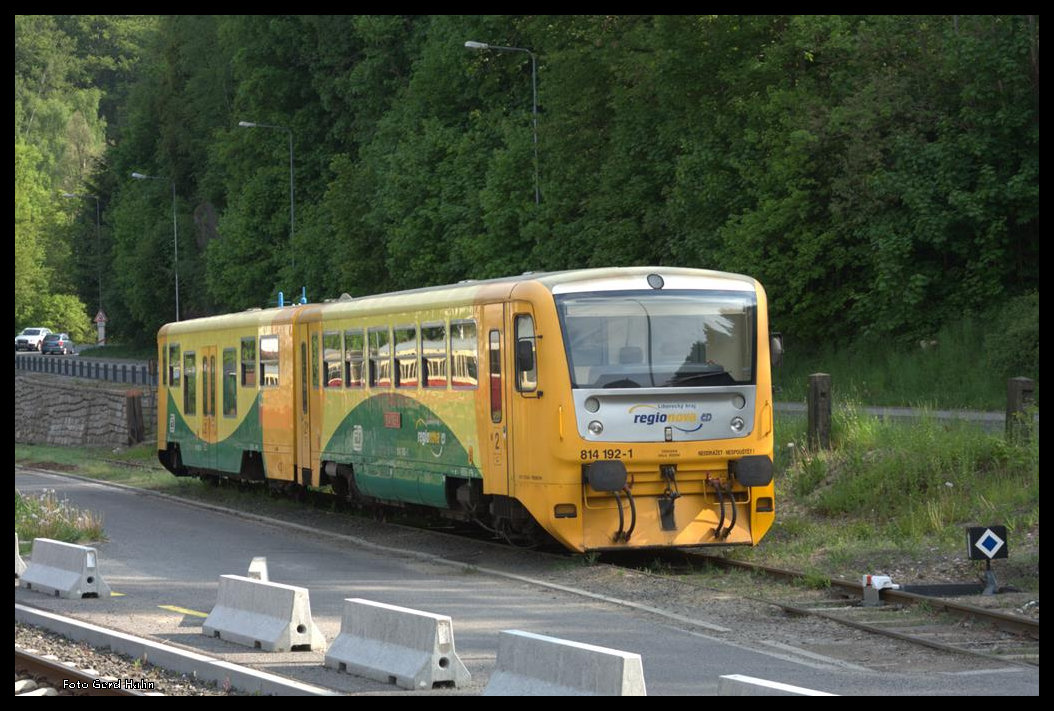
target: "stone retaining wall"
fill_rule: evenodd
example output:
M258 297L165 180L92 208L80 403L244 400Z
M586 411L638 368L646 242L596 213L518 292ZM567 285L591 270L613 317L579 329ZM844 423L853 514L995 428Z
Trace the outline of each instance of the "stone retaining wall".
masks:
M130 423L129 410L129 396L138 397L142 416L142 438L149 441L156 434L156 391L148 387L136 387L54 376L15 374L15 441L41 444L101 446L128 446L136 438L134 422Z

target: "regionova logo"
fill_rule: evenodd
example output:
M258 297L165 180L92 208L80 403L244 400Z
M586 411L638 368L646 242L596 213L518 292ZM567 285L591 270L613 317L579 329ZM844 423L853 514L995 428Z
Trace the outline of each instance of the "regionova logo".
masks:
M438 420L426 420L418 418L415 423L415 427L417 430L417 445L428 448L433 456L437 459L441 457L446 443L446 432L439 429L443 424Z
M652 426L657 424L668 425L682 432L689 433L697 431L712 420L712 413L708 412L699 413L695 409L696 405L689 403L672 403L663 405L653 404L639 404L630 408L629 413L632 417L632 423L636 425Z

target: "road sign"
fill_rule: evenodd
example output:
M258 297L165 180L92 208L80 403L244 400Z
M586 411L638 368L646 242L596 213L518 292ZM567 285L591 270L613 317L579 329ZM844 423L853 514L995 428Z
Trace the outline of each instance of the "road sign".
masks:
M967 529L969 556L971 560L981 560L1004 559L1008 558L1007 531L1005 526L991 526L987 527L975 527Z

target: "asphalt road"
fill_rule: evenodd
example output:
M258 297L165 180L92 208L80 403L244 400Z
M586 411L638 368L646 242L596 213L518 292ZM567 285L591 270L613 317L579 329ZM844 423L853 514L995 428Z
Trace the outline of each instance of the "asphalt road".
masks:
M493 669L499 630L519 629L642 654L648 695L706 695L716 693L720 674L743 674L838 694L873 695L1035 695L1040 691L1037 670L962 657L937 673L892 674L839 665L836 661L783 649L766 649L762 639L755 648L726 644L698 627L562 591L484 573L473 567L433 562L391 552L360 548L322 533L300 532L140 494L61 477L16 470L15 486L26 493L52 488L74 504L103 514L108 542L99 545L101 573L118 595L107 600L59 600L18 588L16 601L176 644L344 692L388 693L393 687L321 668L322 653L267 654L202 636L200 616L214 605L220 574L244 574L253 556L267 556L272 581L309 587L314 618L329 642L338 635L343 598L357 597L449 615L453 620L457 650L473 677L468 693L481 691Z

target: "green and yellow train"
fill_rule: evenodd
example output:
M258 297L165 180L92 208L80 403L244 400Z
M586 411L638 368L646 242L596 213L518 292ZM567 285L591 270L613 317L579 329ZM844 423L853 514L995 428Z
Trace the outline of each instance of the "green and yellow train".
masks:
M366 504L427 507L444 515L478 522L513 539L529 539L543 532L575 551L758 543L773 523L771 351L765 291L752 278L710 271L656 267L585 270L538 274L204 318L168 324L157 335L161 368L158 444L160 462L177 476L230 477L285 488L330 486L338 496Z

